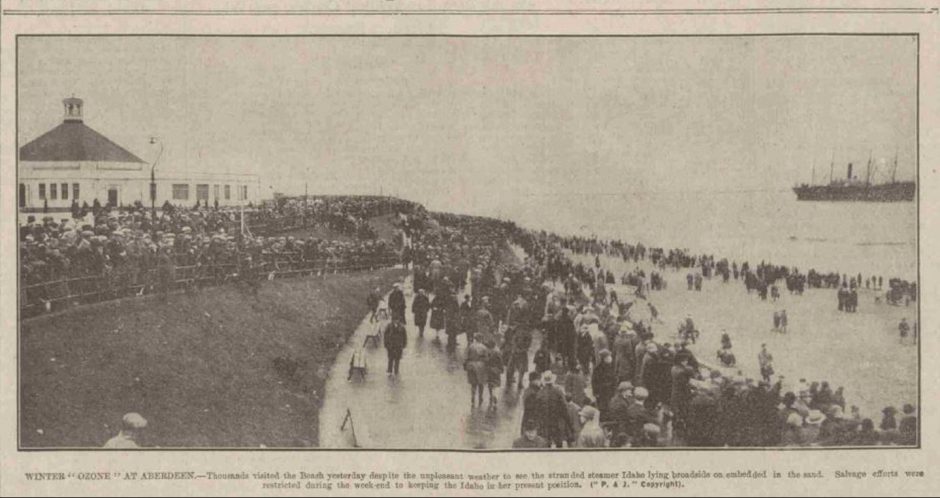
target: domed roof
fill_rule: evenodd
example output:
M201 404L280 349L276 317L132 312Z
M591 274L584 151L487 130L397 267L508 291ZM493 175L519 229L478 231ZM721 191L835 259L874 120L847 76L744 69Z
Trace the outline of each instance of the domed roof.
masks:
M21 161L41 161L45 162L70 161L144 163L144 161L91 128L80 121L67 120L58 126L21 147L19 153Z

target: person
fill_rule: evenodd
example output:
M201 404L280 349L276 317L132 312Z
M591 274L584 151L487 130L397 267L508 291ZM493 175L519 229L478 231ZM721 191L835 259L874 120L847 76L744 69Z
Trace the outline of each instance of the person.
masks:
M613 395L617 385L617 378L614 371L611 352L605 349L599 352L599 362L593 372L591 381L592 393L597 402L597 407L600 413L598 417L598 422L601 416L606 416L609 406L610 399Z
M464 366L468 377L468 382L471 387L471 407L476 406L478 402L482 407L483 387L487 384L488 376L488 369L487 362L489 350L484 343L482 334L478 333L475 337L473 343L468 346L467 355Z
M564 392L569 396L580 406L587 403L587 397L585 393L587 386L587 380L578 367L575 365L568 368L563 385Z
M412 310L414 318L414 322L419 331L419 337L423 337L423 333L427 322L428 313L430 309L430 304L426 290L421 288L415 296L412 302Z
M524 422L522 434L519 438L515 439L512 446L515 449L547 448L549 445L546 439L539 435L538 431L539 427L538 422L534 420L528 420Z
M899 333L900 337L900 342L901 344L905 343L910 331L910 327L907 322L906 318L902 318L898 326Z
M117 435L111 438L104 444L103 448L112 449L128 449L139 448L142 431L146 428L148 423L146 419L139 414L133 412L125 414L122 418L122 428Z
M510 357L506 377L506 388L511 387L518 371L518 385L517 387L520 391L523 387L523 378L528 368L528 352L532 342L532 336L531 331L526 328L518 327L512 335Z
M376 319L376 315L381 298L381 292L380 288L376 287L367 297L367 306L370 312L370 316L369 320L372 324Z
M589 325L582 325L580 332L577 338L576 346L578 362L581 370L585 375L589 374L595 357L594 345L594 341L591 335Z
M529 372L529 382L523 394L523 406L522 425L519 433L524 434L527 422L535 422L537 427L540 418L537 395L541 387L541 372Z
M535 372L540 374L545 371L549 370L551 368L552 358L551 352L549 349L548 341L544 339L540 342L540 345L533 358L533 362L535 367Z
M490 340L486 344L488 351L486 357L487 374L486 374L489 399L489 406L492 411L496 409L497 398L493 390L500 385L502 373L504 368L504 364L500 350L496 346L495 341Z
M632 400L628 400L628 404L626 410L626 418L625 431L632 439L641 436L642 427L649 423L658 424L659 420L657 416L646 407L646 403L649 396L649 391L643 387L638 387L633 390L633 396ZM657 410L661 408L658 405Z
M567 308L563 308L561 315L556 321L555 328L558 341L557 350L562 356L568 366L576 363L576 352L577 336L574 323L569 314Z
M433 299L430 304L431 313L429 326L436 332L436 338L439 339L439 335L441 330L445 329L446 321L446 316L447 298L441 294L435 294Z
M916 444L917 436L917 418L914 406L910 404L905 404L902 408L903 415L898 425L899 437L898 443L904 445L912 445Z
M590 405L585 405L580 410L579 415L582 427L577 441L576 446L580 448L602 448L607 446L607 439L604 431L600 424L600 418L598 410L594 407Z
M633 402L633 395L634 389L632 383L628 381L623 381L618 385L616 394L610 400L609 405L609 414L605 421L610 423L614 427L612 431L615 435L621 433L627 433L629 425L629 419L628 408Z
M761 344L761 350L758 357L761 375L764 381L769 383L772 375L774 374L773 361L773 356L767 349L767 344Z
M392 292L388 295L388 304L393 320L399 321L403 324L406 324L405 312L406 310L406 303L401 283L394 284Z
M542 381L543 385L537 396L540 416L539 435L546 439L551 447L561 448L565 442L569 440L569 435L573 433L564 396L560 389L555 386L555 375L548 371L543 374Z
M407 333L404 325L400 320L400 316L395 316L385 329L384 338L384 344L387 351L388 360L387 371L387 375L396 377L399 373L400 361L402 357L403 351L407 346Z
M689 405L692 395L690 388L690 381L695 375L695 371L690 365L690 355L680 353L675 355L674 362L670 372L672 381L671 388L670 406L674 416L674 426L676 430L684 433L688 415Z

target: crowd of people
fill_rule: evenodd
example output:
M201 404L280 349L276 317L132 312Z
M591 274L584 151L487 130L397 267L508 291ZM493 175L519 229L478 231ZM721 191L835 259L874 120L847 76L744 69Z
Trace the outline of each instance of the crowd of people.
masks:
M502 221L432 213L425 218L412 217L410 260L413 264L415 295L409 307L419 333L446 334L448 351L455 351L458 335L466 335L465 366L472 406L496 410L500 389L520 392L524 412L514 448L699 446L703 447L816 446L900 444L916 445L917 421L914 405L904 405L902 418L896 421L897 409L887 407L878 426L845 401L843 387L833 389L827 381L795 383L774 372L773 354L764 347L758 355L762 376L757 380L708 365L688 349L698 332L690 316L674 335L652 331L659 314L650 298L652 275L634 271L621 279L636 284L636 295L623 300L610 287L616 277L595 258L595 266L572 262L567 253L593 251L582 241L526 231ZM689 265L706 263L708 275L750 275L770 283L796 273L764 263L755 267L692 257L685 253L612 243L607 246L635 259L655 255L657 260ZM731 339L727 336L717 357L724 367L734 367ZM522 264L503 256L509 252L507 239L523 247L528 256ZM391 339L389 375L397 375L401 340ZM404 301L392 311L393 323L408 320ZM370 307L380 301L378 293L370 299Z
M240 210L203 206L194 209L166 205L156 219L141 206L124 210L101 208L81 218L30 220L20 228L21 279L27 292L24 306L50 301L48 282L86 276L105 277L145 289L170 279L177 268L198 267L219 278L232 273L259 274L280 270L295 271L328 262L392 261L410 265L415 294L409 306L400 287L383 300L379 289L367 301L374 315L385 305L389 320L383 331L389 375L397 375L408 338L404 326L410 315L420 334L446 335L447 351L455 352L459 335L466 336L465 367L472 407L498 408L499 388L520 392L523 413L515 448L699 446L703 447L915 445L918 432L915 406L886 407L878 425L847 403L842 387L833 389L827 381L794 383L773 371L773 356L764 346L758 355L762 378L757 380L709 366L688 348L698 334L690 316L675 333L654 333L654 323L661 323L651 295L666 286L661 272L687 270L689 290L700 290L703 277L741 280L748 292L775 297L776 282L782 279L791 293L800 294L806 286L837 289L841 298L861 288L882 289L882 277L843 276L761 263L753 266L686 251L526 231L510 223L487 218L426 212L420 205L395 199L364 197L282 198L267 206ZM602 265L600 256L650 261L656 268L648 274L638 269L619 279L637 290L625 300L612 289L617 277ZM348 241L280 236L275 232L318 224L352 238ZM401 238L395 243L376 239L368 219L395 213ZM910 301L916 300L916 284L890 278L888 287ZM723 367L733 367L736 360L727 334L716 356ZM568 253L594 255L594 265L573 262ZM522 247L528 256L521 263L511 254L510 241ZM903 340L911 328L905 323L899 326Z
M74 304L172 289L178 279L202 282L221 282L236 275L258 281L275 272L302 272L385 266L400 262L399 241L377 240L368 219L385 214L416 212L424 208L408 201L378 197L318 197L309 199L283 198L269 205L242 209L201 206L188 208L166 204L157 214L139 205L120 209L97 207L82 215L81 209L60 219L45 215L40 222L30 215L20 229L20 276L22 284L24 312L34 313ZM282 236L283 231L318 226L353 237L349 239Z

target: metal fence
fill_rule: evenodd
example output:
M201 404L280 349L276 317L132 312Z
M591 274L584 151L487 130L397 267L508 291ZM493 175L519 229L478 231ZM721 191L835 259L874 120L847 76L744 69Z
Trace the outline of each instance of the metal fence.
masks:
M111 300L220 285L230 282L244 282L256 284L263 280L364 271L393 267L401 262L398 256L321 259L313 260L303 259L300 253L275 253L262 255L263 263L250 268L239 268L237 264L185 265L153 269L119 268L105 274L72 277L20 286L20 307L21 317L29 317L77 306Z

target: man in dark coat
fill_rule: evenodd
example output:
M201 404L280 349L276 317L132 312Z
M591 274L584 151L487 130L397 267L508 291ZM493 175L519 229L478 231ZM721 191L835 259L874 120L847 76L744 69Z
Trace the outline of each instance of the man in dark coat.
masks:
M525 328L517 327L511 335L507 331L507 343L511 344L506 377L506 387L510 388L515 378L516 371L518 373L518 389L522 390L523 384L523 377L528 369L528 352L532 342L532 338L531 331Z
M539 410L538 394L541 388L541 374L536 372L529 373L529 383L523 394L523 409L521 433L524 433L527 423L531 421L537 424L541 420L541 416Z
M617 386L617 378L614 370L611 353L606 349L599 352L599 362L593 371L591 384L592 388L592 393L597 402L597 407L600 412L600 420L607 420L610 400Z
M401 284L395 284L393 291L389 294L388 301L388 305L393 319L399 320L404 325L406 322L405 316L406 306L405 299Z
M567 308L563 308L560 316L555 325L558 344L558 351L566 361L566 365L571 366L576 366L576 356L575 358L576 349L577 335L573 321L569 315Z
M560 389L554 385L555 376L550 371L543 373L543 385L537 396L540 418L539 435L545 438L551 447L562 448L564 442L573 439L574 432L568 413L567 405L564 395Z
M384 344L387 351L388 358L387 375L398 375L400 362L404 348L407 346L407 334L404 324L395 316L386 328L384 336Z
M427 322L427 318L430 307L430 302L424 289L420 289L413 299L412 306L412 310L414 317L414 321L419 331L419 336L423 336L424 329Z

